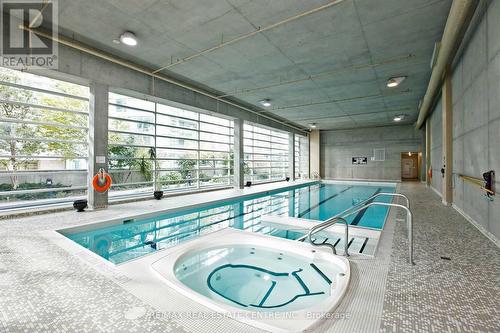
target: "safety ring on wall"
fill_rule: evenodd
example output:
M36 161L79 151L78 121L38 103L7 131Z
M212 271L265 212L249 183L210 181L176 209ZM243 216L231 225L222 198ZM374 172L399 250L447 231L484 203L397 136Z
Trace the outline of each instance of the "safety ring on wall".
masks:
M428 174L431 179L432 177L432 168L429 168Z
M93 177L92 185L93 185L94 190L101 193L105 192L111 187L112 181L112 180L109 174L107 173L101 168L97 174Z

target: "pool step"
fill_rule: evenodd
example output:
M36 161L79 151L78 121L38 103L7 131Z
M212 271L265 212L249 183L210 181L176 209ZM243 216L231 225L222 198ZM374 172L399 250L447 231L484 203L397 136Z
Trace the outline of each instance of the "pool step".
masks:
M370 256L374 256L378 241L378 238L360 237L349 237L348 244L348 249L350 254L358 254ZM316 244L327 243L334 245L337 251L337 254L342 255L344 254L344 236L340 234L337 235L331 234L331 237L326 237L318 236L314 237Z

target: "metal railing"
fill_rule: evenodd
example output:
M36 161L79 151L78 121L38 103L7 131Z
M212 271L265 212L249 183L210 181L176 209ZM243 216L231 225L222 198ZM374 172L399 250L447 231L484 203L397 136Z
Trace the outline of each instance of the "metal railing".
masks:
M370 202L357 209L353 211L351 211L347 214L342 217L345 218L349 216L357 213L372 206L384 206L401 208L405 210L407 214L407 224L408 234L409 256L409 260L410 264L414 265L413 258L413 217L410 209L406 206L399 204L392 203L376 202Z
M400 208L405 210L407 214L407 221L409 252L409 262L414 266L413 257L413 217L410 208L410 202L407 196L399 193L377 193L355 205L347 209L327 220L310 229L307 235L300 237L297 241L302 241L306 239L314 246L327 246L331 248L334 254L336 254L336 250L334 246L327 243L317 244L312 241L312 236L316 233L321 231L335 224L339 221L343 221L346 225L345 232L345 239L344 243L345 249L345 255L348 256L348 246L347 242L348 238L348 224L345 219L346 218L359 212L369 208L371 206L383 206ZM406 206L401 204L380 202L375 202L371 201L380 196L402 197L406 199Z
M345 228L344 251L344 255L349 257L348 250L348 222L344 218L340 217L335 217L337 218L330 219L322 223L317 225L310 229L307 235L308 240L311 245L316 246L327 246L331 248L333 252L333 254L337 254L335 246L329 243L323 243L319 244L315 243L313 239L312 240L312 235L325 229L335 224L340 221L345 224Z

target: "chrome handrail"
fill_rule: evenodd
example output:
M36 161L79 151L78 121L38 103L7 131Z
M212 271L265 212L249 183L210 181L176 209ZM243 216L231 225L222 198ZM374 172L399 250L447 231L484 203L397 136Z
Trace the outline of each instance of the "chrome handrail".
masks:
M380 196L394 196L403 197L406 199L407 207L410 208L410 202L407 196L404 195L400 193L396 193L380 192L382 193L377 193L358 203L333 216L330 218L320 223L326 223L330 221L339 217L345 217L345 214L350 211L359 207L363 206L368 202ZM307 234L297 239L297 241L302 241L306 239L307 239Z
M345 254L348 255L348 246L347 242L348 236L348 224L345 219L350 216L375 205L382 206L396 207L404 209L407 213L407 224L409 248L409 260L412 265L414 265L413 258L413 216L410 209L410 202L407 196L399 193L387 193L383 192L381 193L377 193L357 204L332 217L310 229L307 235L303 236L296 240L301 241L306 239L314 246L321 246L323 245L331 247L334 254L336 254L336 250L334 246L328 243L322 244L317 244L313 242L311 236L316 233L325 229L335 224L340 220L346 224L345 235ZM406 198L406 206L401 204L378 202L369 201L374 199L379 196L396 196Z
M349 216L357 213L371 206L386 206L402 208L406 211L407 215L408 242L409 244L409 262L414 266L413 257L413 216L410 209L406 206L399 204L379 202L370 202L359 208L343 216L344 219Z
M373 194L373 195L362 201L354 205L339 213L332 217L333 218L342 216L351 210L355 209L355 208L365 204L370 201L380 196L395 196L402 197L406 199L406 205L410 210L410 202L408 197L407 196L400 193L399 193L380 192L380 193Z
M313 172L312 175L313 179L321 180L322 179L319 173L320 172Z
M317 225L310 229L307 235L307 238L310 244L314 246L327 246L331 248L333 252L333 254L337 254L335 246L329 243L325 243L319 244L315 243L312 238L312 235L325 229L335 224L340 221L345 224L345 229L344 250L344 254L346 257L349 256L348 251L348 224L345 219L341 217L336 217L338 218L330 219L327 221Z

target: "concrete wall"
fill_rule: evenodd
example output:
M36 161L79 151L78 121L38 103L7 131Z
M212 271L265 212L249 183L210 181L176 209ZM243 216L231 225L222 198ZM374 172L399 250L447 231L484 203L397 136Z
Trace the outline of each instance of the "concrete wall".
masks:
M453 75L453 139L454 205L478 223L480 227L494 235L495 239L500 239L500 197L497 195L494 201L488 201L478 186L465 182L455 175L460 174L481 178L483 173L489 170L497 171L496 189L500 191L500 1L494 0L490 4L466 47L464 52L454 68Z
M344 130L324 131L321 132L321 167L323 178L357 179L401 180L401 152L414 152L421 151L421 132L415 130L414 125L405 125L403 126L392 126ZM370 159L373 155L373 148L386 148L385 161L371 161ZM357 156L368 157L368 165L352 165L352 158Z
M310 176L312 177L317 174L318 174L324 177L324 175L321 171L320 164L321 159L320 144L320 130L313 130L310 134L309 140L309 144L310 172Z
M429 120L431 131L431 155L431 165L432 173L431 184L432 188L440 194L442 193L442 176L441 172L442 164L442 148L443 150L442 141L442 107L441 96L436 104Z

